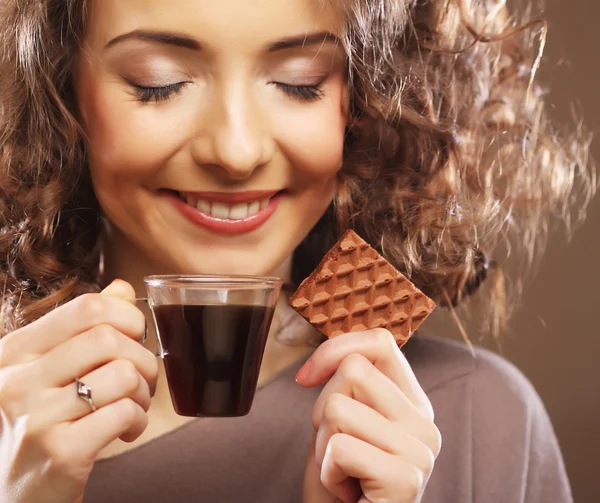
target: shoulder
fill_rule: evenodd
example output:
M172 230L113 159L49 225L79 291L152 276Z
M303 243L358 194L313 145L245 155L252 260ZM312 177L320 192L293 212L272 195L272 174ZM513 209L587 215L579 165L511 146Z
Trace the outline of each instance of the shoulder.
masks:
M466 399L465 394L470 395L472 410L485 408L493 412L501 408L505 413L520 411L523 416L535 409L544 408L538 395L531 383L513 364L493 352L480 348L469 349L465 343L426 336L417 336L405 347L405 353L423 389L430 395L434 395L443 390L443 395L449 400L453 389L462 394L460 400Z
M489 351L475 348L473 354L465 344L441 339L418 336L405 347L405 353L421 385L431 400L443 441L442 451L436 463L436 469L428 486L428 497L425 501L483 501L490 502L523 501L534 503L550 501L572 503L569 484L559 446L549 418L540 398L530 382L516 367L505 359Z

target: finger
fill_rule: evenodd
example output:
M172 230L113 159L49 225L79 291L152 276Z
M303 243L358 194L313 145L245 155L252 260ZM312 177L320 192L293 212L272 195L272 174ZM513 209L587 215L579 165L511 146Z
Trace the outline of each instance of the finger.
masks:
M131 284L119 279L115 279L114 281L103 290L101 291L101 295L105 295L126 300L134 305L135 305L136 292L135 291Z
M148 383L140 374L135 366L129 359L115 360L84 376L81 380L92 389L92 397L96 407L100 408L124 398L130 398L135 402L145 411L149 410L151 402L150 389ZM77 387L74 383L60 390L66 395L73 398L75 402L82 402L90 408L88 404L77 395ZM84 407L80 416L87 415L88 411Z
M61 387L71 384L76 377L86 374L114 360L125 359L131 361L137 370L146 381L154 394L158 372L158 364L154 355L145 348L124 335L109 325L100 325L68 340L50 351L37 361L42 368L40 374L44 375L47 385Z
M401 390L398 386L394 383L363 356L358 354L351 354L342 361L337 371L324 387L313 407L312 425L317 429L323 420L324 409L332 394L339 393L356 399L379 413L384 417L392 421L406 421L412 416L417 416L418 420L423 420L423 415Z
M99 409L124 398L129 398L139 405L144 411L148 411L151 401L148 383L139 374L131 362L127 360L116 360L84 376L81 380L92 389L92 400L96 408ZM58 424L75 421L91 413L90 404L77 395L77 386L75 382L62 388L51 388L30 399L26 409L32 419L30 427L33 431L44 431Z
M319 428L323 421L326 408L334 394L341 394L354 399L372 409L388 420L395 424L405 432L426 445L437 458L441 448L441 435L432 418L426 416L422 410L418 409L394 383L363 356L356 354L352 354L344 359L337 371L323 389L313 407L312 421L315 429Z
M149 385L138 372L134 365L128 360L115 360L84 376L81 381L90 387L92 391L92 399L95 407L99 409L124 398L130 398L147 412L151 403L151 399ZM54 419L56 423L78 420L91 412L90 406L87 402L77 395L77 386L75 382L58 390L56 401L61 407L54 407L58 412Z
M316 436L315 459L318 466L322 466L327 446L331 437L339 433L344 433L367 443L387 453L404 457L426 474L432 470L435 459L434 453L427 445L414 436L407 433L401 425L388 420L369 407L353 399L341 394L332 394L326 406L323 419Z
M383 501L415 501L422 490L425 478L423 473L411 464L400 457L389 454L363 441L348 435L341 433L332 436L327 447L321 471L321 482L330 491L340 497L348 491L348 486L352 478L359 479L364 498L360 501L378 502Z
M376 329L366 331L349 333L341 336L329 339L319 346L301 369L297 372L296 379L299 384L308 387L313 387L321 384L331 378L343 360L351 354L360 354L364 356L403 391L411 402L413 403L429 417L433 418L433 411L430 403L425 393L418 382L408 362L400 350L391 333L383 329Z
M321 482L321 469L316 464L314 460L315 456L315 440L313 439L309 451L304 478L303 493L306 499L306 495L310 495L311 501L321 503L339 503L340 499L344 503L356 503L360 495L360 487L356 481L347 485L348 492L340 498L335 495L325 488Z
M100 409L66 426L61 441L78 444L81 454L90 453L96 455L105 447L118 438L126 442L132 442L142 434L147 427L148 419L147 415L139 405L129 398L125 398Z
M2 340L2 366L25 363L39 357L65 341L98 325L105 324L113 327L134 340L138 341L143 337L145 326L145 318L142 312L129 302L109 295L85 294L72 301L57 308L46 315L23 328L5 336Z
M136 299L136 293L132 285L121 279L115 279L110 285L100 292L103 295L110 296L124 300L136 306L137 301L142 299ZM148 334L148 327L145 315L142 310L144 318L144 331L142 336L136 339L142 346L146 342Z
M324 458L321 469L320 479L323 486L329 491L335 495L345 503L353 503L357 500L356 496L361 494L362 488L354 482L356 480L366 479L368 472L370 477L375 477L371 470L365 471L362 466L358 467L351 465L347 458L354 455L371 455L375 448L357 439L355 439L345 434L336 434L329 441ZM350 469L357 475L353 475L349 473ZM351 452L340 452L348 449Z

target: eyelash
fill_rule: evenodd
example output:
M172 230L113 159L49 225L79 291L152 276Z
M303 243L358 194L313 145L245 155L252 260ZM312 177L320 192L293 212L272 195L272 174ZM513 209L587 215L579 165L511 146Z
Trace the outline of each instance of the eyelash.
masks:
M134 85L137 94L136 99L143 103L148 103L152 101L158 103L166 101L175 95L182 91L187 82L179 82L181 83L176 83L165 86L157 87L149 87Z
M182 82L159 87L149 87L134 85L136 92L136 99L141 102L146 103L153 101L157 103L164 102L182 91L187 82ZM282 92L291 97L303 101L312 102L322 98L323 94L321 87L321 83L314 85L306 85L298 86L276 82L274 83Z
M297 86L276 82L275 85L283 92L290 97L304 101L311 102L322 98L323 94L321 87L321 83L314 85L307 85Z

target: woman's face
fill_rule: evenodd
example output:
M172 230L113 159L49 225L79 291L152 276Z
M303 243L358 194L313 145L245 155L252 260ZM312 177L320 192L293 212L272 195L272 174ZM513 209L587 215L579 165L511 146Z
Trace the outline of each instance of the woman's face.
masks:
M120 246L158 265L162 272L264 274L277 270L320 218L332 199L337 171L341 166L345 124L346 57L334 38L340 31L340 20L323 0L99 0L91 2L89 25L77 67L76 84L80 116L87 135L88 154L95 193L111 225L114 239Z

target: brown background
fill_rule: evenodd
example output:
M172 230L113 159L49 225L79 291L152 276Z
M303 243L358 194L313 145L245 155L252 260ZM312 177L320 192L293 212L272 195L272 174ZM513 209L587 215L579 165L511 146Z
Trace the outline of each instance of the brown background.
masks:
M585 225L578 229L572 241L567 244L563 235L555 235L551 239L541 266L535 278L527 283L521 306L513 321L511 331L502 341L503 354L520 368L534 384L545 403L560 441L577 503L597 503L600 499L600 363L600 330L598 323L600 292L600 196L591 205ZM551 85L550 101L555 105L554 116L560 121L572 121L571 104L582 115L589 128L596 133L600 130L600 3L596 0L547 0L545 15L549 22L549 35L541 77ZM448 318L437 316L430 325L458 335ZM592 155L600 164L600 139L593 144ZM483 344L493 349L497 349L492 341L486 340Z
M502 353L522 370L537 388L548 409L562 448L576 503L600 503L600 326L600 194L590 207L586 223L576 231L571 242L567 244L564 233L553 234L537 274L526 283L522 302L512 322L510 332L502 340ZM573 110L581 117L592 132L598 133L600 124L600 3L596 0L547 0L544 17L549 21L549 34L540 78L550 86L550 102L554 105L553 116L559 121L573 123ZM447 316L438 316L431 321L430 327L446 332L452 324ZM592 143L592 155L600 165L600 139ZM479 343L497 351L497 345L488 337ZM477 326L467 323L469 335L477 334ZM454 338L459 336L457 330L452 328Z

